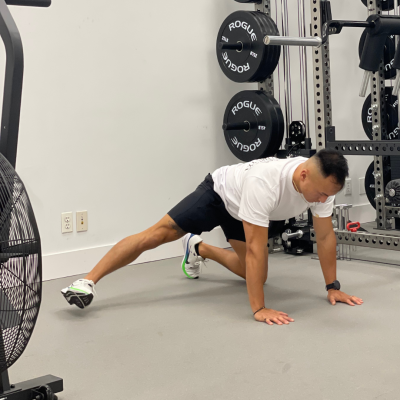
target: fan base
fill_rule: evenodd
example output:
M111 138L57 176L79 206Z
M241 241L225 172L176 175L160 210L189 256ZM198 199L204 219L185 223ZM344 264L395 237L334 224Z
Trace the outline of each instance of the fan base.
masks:
M47 375L42 377L22 382L11 386L9 390L0 391L0 398L4 397L8 400L32 400L37 398L36 396L43 396L39 398L41 400L55 400L57 397L53 395L53 399L49 396L46 397L37 392L37 389L44 386L48 386L53 393L58 393L63 391L63 379L52 375ZM3 372L2 376L5 374ZM3 382L4 385L4 379Z

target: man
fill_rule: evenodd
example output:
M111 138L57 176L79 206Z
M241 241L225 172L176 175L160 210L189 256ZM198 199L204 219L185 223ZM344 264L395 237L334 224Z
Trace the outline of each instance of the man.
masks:
M271 325L288 324L294 320L285 313L265 308L263 286L268 276L268 237L274 234L274 221L286 220L301 214L308 209L312 211L319 257L328 292L328 299L334 305L337 301L360 306L364 301L340 291L340 285L336 278L336 239L331 220L335 195L343 188L348 172L347 160L339 153L333 150L322 150L310 159L300 157L284 159L268 158L220 168L202 182L195 191L183 200L155 225L140 233L129 237L116 244L85 278L77 281L61 291L68 302L82 308L88 307L93 299L94 287L100 279L114 271L133 262L143 252L183 237L184 255L181 268L188 278L195 279L199 277L201 263L208 259L214 260L246 280L251 309L256 320ZM210 231L220 225L234 251L213 247L203 242L199 235L205 231Z

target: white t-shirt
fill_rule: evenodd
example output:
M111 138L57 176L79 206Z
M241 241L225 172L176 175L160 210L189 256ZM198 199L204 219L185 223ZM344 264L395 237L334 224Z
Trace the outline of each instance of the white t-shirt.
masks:
M214 182L214 190L222 199L229 214L236 219L264 227L269 227L269 221L276 221L285 220L300 215L309 208L314 216L324 218L332 215L335 196L329 197L325 203L308 203L301 194L296 191L293 185L293 175L297 167L308 159L301 157L282 159L272 158L272 157L224 167L216 170L212 175Z

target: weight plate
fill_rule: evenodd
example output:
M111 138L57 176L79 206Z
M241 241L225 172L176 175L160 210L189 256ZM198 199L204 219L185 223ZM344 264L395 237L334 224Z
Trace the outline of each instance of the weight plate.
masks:
M231 80L238 83L251 82L258 82L264 80L273 73L278 64L280 55L280 46L265 46L263 40L266 35L279 35L278 28L271 18L264 13L258 12L237 11L226 18L222 25L218 34L217 43L217 55L220 66L225 75ZM242 49L224 49L220 47L224 45L241 45Z
M263 81L269 77L269 75L266 75L266 71L270 71L272 66L273 68L271 74L274 72L279 62L281 51L281 46L266 46L271 47L267 57L264 57L263 63L260 67L257 74L253 77L254 81L259 82ZM260 22L264 28L265 35L270 35L279 36L279 31L274 21L264 13L260 12L254 12L255 17L259 19Z
M385 80L392 79L396 77L396 69L393 68L393 64L395 55L396 48L395 41L395 37L396 36L392 35L387 37L384 48ZM361 60L362 53L367 35L367 31L365 29L360 39L359 48L359 56Z
M284 132L285 128L283 112L279 104L273 96L269 95L264 92L265 96L261 97L267 102L267 106L271 106L271 112L274 111L273 117L275 117L277 122L276 129L273 133L272 142L268 150L268 155L264 156L266 157L276 154L281 146L284 138Z
M284 126L283 115L279 105L273 97L262 91L242 91L233 97L227 106L224 117L224 129L225 139L230 149L235 156L241 160L246 162L261 158L272 156L277 152L283 140ZM247 129L239 128L238 130L233 124L242 124L247 123Z
M386 123L387 125L387 134L383 139L389 140L393 140L398 139L399 130L398 125L398 100L397 96L392 95L392 87L385 87L385 103L387 119ZM371 94L366 99L363 106L362 113L362 122L364 130L367 135L369 139L373 140L372 125L374 115L372 111L371 102Z
M385 11L390 11L394 9L394 0L382 0L382 10ZM370 0L361 0L364 5L367 6L367 2Z
M375 187L374 164L373 161L368 168L366 172L365 179L365 188L366 194L371 205L376 209L376 205L375 198L376 196ZM386 188L386 185L390 182L391 178L391 172L388 159L386 157L384 160L383 176L384 182L384 188Z

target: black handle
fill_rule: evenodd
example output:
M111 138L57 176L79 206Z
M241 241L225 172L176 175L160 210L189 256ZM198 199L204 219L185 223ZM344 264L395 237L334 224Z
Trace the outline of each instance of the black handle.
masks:
M42 7L49 7L51 4L51 0L5 0L6 4L9 5L23 6Z
M369 22L373 22L375 26L367 29L368 34L365 43L361 58L360 67L365 70L374 72L379 70L379 66L382 58L383 58L383 52L387 36L392 35L400 35L400 17L396 16L390 16L372 15L366 20ZM397 49L393 67L400 70L400 58L399 49Z
M241 43L234 43L230 44L222 42L221 41L218 45L218 48L221 50L243 50L243 44Z
M383 57L384 52L384 48L387 38L387 34L375 35L373 36L368 32L365 42L361 57L360 64L360 68L367 71L375 72L379 70L380 64Z
M246 131L250 130L251 126L249 122L246 121L242 123L235 123L225 124L223 125L223 129L224 131L231 130L246 130Z

